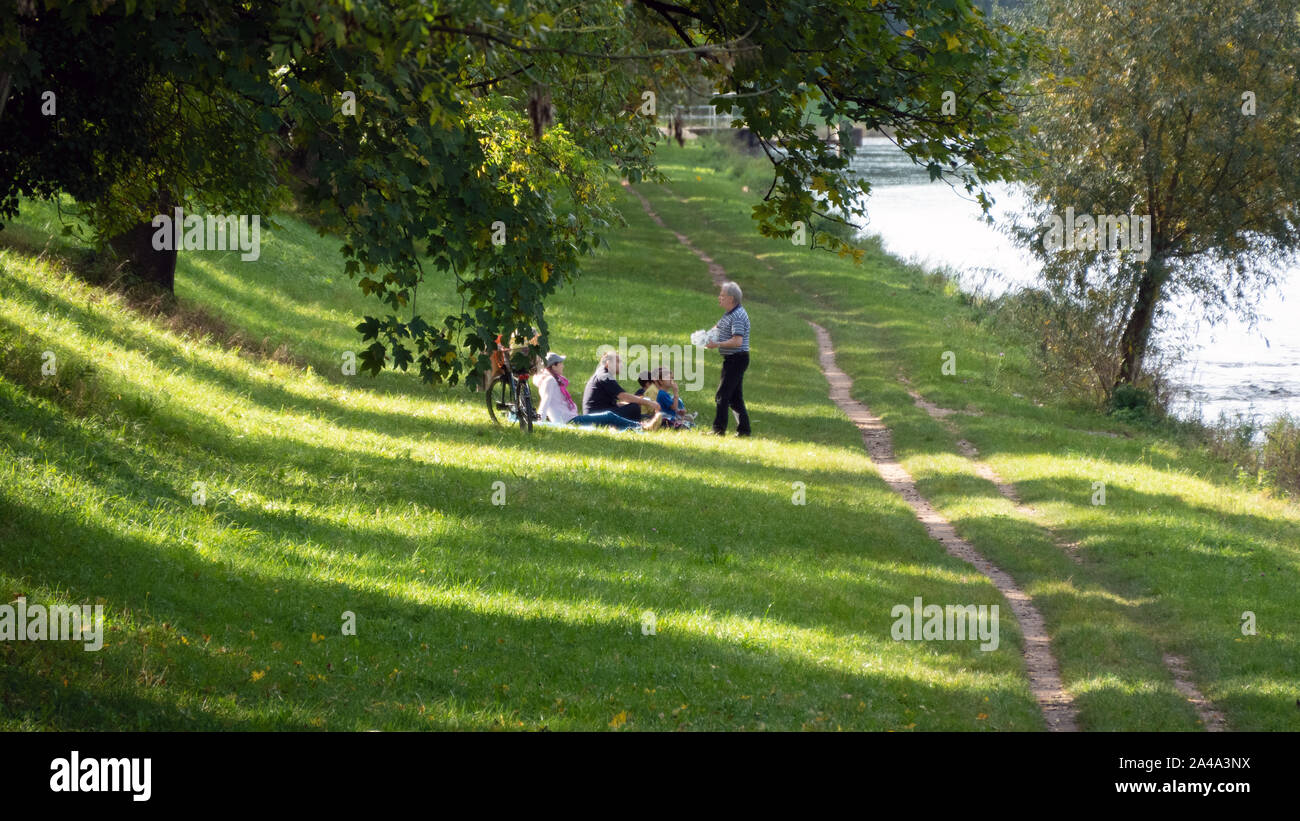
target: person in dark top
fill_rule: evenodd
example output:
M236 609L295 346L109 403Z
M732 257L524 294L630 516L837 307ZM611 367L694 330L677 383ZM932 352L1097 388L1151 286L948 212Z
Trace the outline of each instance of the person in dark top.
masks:
M641 421L641 405L649 408L657 414L659 410L658 403L651 399L626 392L616 380L622 365L620 357L616 351L609 351L602 356L597 368L586 385L583 395L583 414L590 414L611 411L634 421Z

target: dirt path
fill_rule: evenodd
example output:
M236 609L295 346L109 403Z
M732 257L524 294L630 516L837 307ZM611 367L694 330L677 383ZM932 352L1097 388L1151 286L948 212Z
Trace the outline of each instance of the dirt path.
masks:
M623 180L622 185L638 198L643 208L651 219L660 227L674 235L678 241L705 263L715 286L721 286L726 280L726 273L723 267L690 242L688 237L668 227L659 215L655 212L647 199L635 188L630 185L627 181Z
M950 417L957 414L978 415L968 412L942 408L930 402L913 389L909 380L900 373L898 379L906 388L915 405L925 411L955 437L957 446L962 455L971 461L977 475L993 484L1002 496L1012 502L1017 513L1032 520L1049 532L1055 545L1076 564L1083 563L1078 554L1079 543L1062 540L1042 522L1042 516L1038 510L1023 503L1013 485L1001 477L992 466L981 460L978 449L962 435L960 430Z
M1039 704L1049 729L1055 731L1077 731L1077 714L1070 696L1064 690L1056 661L1051 651L1044 621L1029 597L1006 572L987 560L969 543L959 537L951 523L935 510L916 488L915 480L895 458L890 431L868 407L851 396L852 381L836 364L830 334L819 325L810 322L816 334L821 367L830 385L830 397L861 431L869 455L887 484L905 499L932 538L940 542L948 553L970 564L991 580L1008 602L1021 628L1024 638L1023 653L1032 691Z
M830 397L861 430L869 456L888 485L903 497L931 537L940 543L948 553L970 564L991 580L1008 602L1024 636L1023 653L1033 695L1038 702L1050 731L1077 731L1077 713L1071 699L1062 686L1058 668L1051 651L1044 621L1029 597L1008 574L987 560L970 544L959 537L952 525L921 496L913 479L894 457L889 429L864 405L850 397L851 380L835 363L833 346L828 332L820 326L810 322L816 333L821 366L830 386ZM688 237L668 227L649 202L638 190L624 182L624 186L636 196L648 216L660 227L670 232L706 265L715 285L726 281L726 270L693 244Z
M1016 512L1031 520L1046 532L1052 542L1076 564L1083 564L1078 552L1080 545L1063 538L1047 523L1039 510L1023 502L1012 484L1003 479L990 465L981 460L978 449L961 435L960 429L949 417L967 412L942 408L930 402L913 389L906 377L900 374L899 381L906 387L916 406L924 410L956 437L958 449L972 462L977 475L994 484L1000 493L1015 505ZM1222 732L1227 730L1226 718L1199 690L1193 682L1186 658L1164 651L1163 662L1173 678L1175 686L1194 709L1206 730L1210 732Z
M1183 657L1167 652L1163 654L1163 662L1173 675L1176 687L1195 709L1207 732L1224 732L1228 730L1226 719L1223 715L1199 690L1193 682L1186 661Z

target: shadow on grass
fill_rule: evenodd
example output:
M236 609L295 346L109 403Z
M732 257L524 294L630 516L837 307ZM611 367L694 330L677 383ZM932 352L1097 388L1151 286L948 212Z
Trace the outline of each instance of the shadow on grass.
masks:
M677 480L667 489L654 477L610 477L599 486L624 497L616 519L606 516L602 493L593 498L593 476L581 474L545 481L547 491L570 501L560 511L543 502L529 507L530 481L510 481L514 508L508 512L490 503L491 484L504 474L492 468L438 467L394 457L336 453L331 448L273 439L249 443L246 467L274 486L278 480L265 466L297 465L325 475L349 474L360 479L362 492L346 494L357 508L385 510L384 517L340 524L305 510L339 504L330 487L280 495L294 507L278 510L226 502L214 485L208 515L216 527L249 529L271 542L303 542L332 546L331 555L346 565L351 555L406 561L433 541L396 532L411 502L457 519L461 542L458 551L435 550L448 573L485 577L497 573L496 584L545 589L565 587L580 577L585 594L617 606L631 599L658 602L683 600L680 573L691 574L693 589L728 593L727 607L745 615L761 612L776 598L801 602L843 601L846 609L863 600L909 601L921 585L929 598L960 602L972 597L969 585L891 571L884 564L921 559L903 546L918 527L904 510L828 510L822 513L789 507L784 488L763 494L771 499L757 502L753 489L715 488L703 482ZM172 506L178 515L189 508L188 487L178 489L157 478L185 470L198 477L231 473L230 455L201 445L160 441L158 449L101 437L21 397L11 403L0 396L6 419L1 425L15 453L54 465L111 496L134 500L152 513ZM805 528L810 517L833 517L840 539L788 543L781 553L871 574L872 581L810 576L799 566L769 566L767 554L750 546L743 533L751 513L775 507ZM697 500L696 510L716 511L717 518L710 532L650 536L650 523L664 524L664 512L680 494ZM42 442L20 442L24 419L39 420ZM821 479L828 484L851 486L862 478L853 472L833 472ZM853 617L844 629L853 630L873 621L888 628L886 605L873 618ZM852 535L865 532L878 534L869 552ZM617 577L634 571L636 580L613 582L598 578L601 571ZM826 622L807 617L795 623L810 629L824 628ZM534 550L519 551L520 541L532 541ZM574 525L578 515L586 515L590 524ZM780 470L775 474L806 476L804 472Z
M640 635L636 624L596 613L581 620L525 616L452 604L430 604L317 579L231 568L227 562L201 557L184 546L155 543L68 511L38 508L0 494L0 512L19 534L0 555L6 572L25 588L56 590L70 603L106 599L111 623L130 617L142 623L142 630L109 633L108 646L92 656L54 643L17 643L5 652L5 714L57 729L305 729L316 725L307 718L329 716L324 726L340 729L488 726L496 719L524 718L528 726L567 720L556 704L568 702L575 726L600 727L622 709L648 727L671 728L679 720L654 718L680 701L700 707L706 726L763 724L791 728L803 726L811 703L834 725L863 726L858 701L874 702L869 727L901 724L919 685L906 674L826 669L808 656L714 636L665 630L650 639ZM974 716L988 691L951 686L931 696L957 714ZM309 638L318 630L330 636L344 610L359 614L358 637ZM1032 728L1032 706L1021 704L1015 715L1021 729ZM146 678L148 648L155 653L155 679ZM443 706L428 718L417 709L428 703ZM770 687L770 694L777 697L758 707L757 696ZM54 544L38 534L61 535Z
M1072 505L1077 511L1102 512L1115 516L1113 525L1090 523L1087 535L1092 538L1094 547L1112 547L1116 549L1127 540L1128 555L1137 556L1141 550L1131 542L1134 528L1152 526L1143 519L1145 514L1156 513L1162 517L1159 539L1145 539L1149 543L1189 546L1210 542L1209 547L1230 547L1240 553L1246 553L1261 545L1284 555L1285 548L1300 548L1300 522L1230 511L1219 507L1193 503L1177 495L1142 491L1116 483L1107 484L1107 504L1103 512L1089 503L1094 492L1090 481L1073 476L1060 475L1018 482L1016 486L1030 500L1044 499ZM1257 557L1202 554L1198 554L1203 561L1222 563L1211 572L1217 574L1251 568L1258 563ZM1117 535L1128 531L1128 538L1109 538L1107 532ZM1289 556L1293 570L1300 553Z

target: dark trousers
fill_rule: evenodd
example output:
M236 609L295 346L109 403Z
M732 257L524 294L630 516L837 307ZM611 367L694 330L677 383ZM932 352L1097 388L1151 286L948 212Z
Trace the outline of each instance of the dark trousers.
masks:
M716 411L713 423L713 432L724 435L728 422L728 409L734 411L737 416L737 435L750 435L750 422L743 398L743 375L749 364L749 352L741 352L723 356L721 383L715 397Z

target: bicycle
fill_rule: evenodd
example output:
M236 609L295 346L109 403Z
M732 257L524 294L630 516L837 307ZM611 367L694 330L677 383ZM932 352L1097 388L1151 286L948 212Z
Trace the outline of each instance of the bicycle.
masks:
M488 376L486 402L490 418L497 426L503 426L503 417L508 425L518 423L524 433L531 433L534 422L541 419L534 409L528 373L519 373L511 366L510 359L512 354L527 347L506 347L497 336L497 350L490 355L494 370Z

